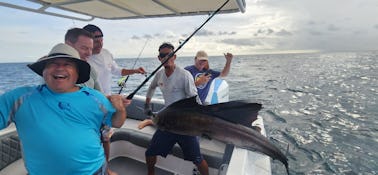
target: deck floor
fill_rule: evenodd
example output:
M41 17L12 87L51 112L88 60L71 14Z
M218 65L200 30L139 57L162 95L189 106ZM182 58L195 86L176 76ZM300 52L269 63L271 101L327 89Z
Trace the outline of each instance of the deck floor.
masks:
M126 157L118 157L116 158L111 160L109 165L111 170L119 174L120 175L132 175L147 174L147 169L146 164ZM159 168L155 167L155 174L158 175L174 175L174 173L163 170Z

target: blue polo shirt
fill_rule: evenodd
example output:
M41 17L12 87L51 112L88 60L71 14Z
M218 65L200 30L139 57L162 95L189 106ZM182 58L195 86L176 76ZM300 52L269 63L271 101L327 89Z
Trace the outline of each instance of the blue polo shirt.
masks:
M73 175L92 174L101 167L105 160L104 152L101 144L100 135L100 128L103 121L111 127L111 117L115 111L111 104L104 95L97 91L83 86L79 91L67 93L55 93L49 89L46 85L32 87L22 87L6 93L0 96L0 128L5 128L10 120L15 123L22 146L26 169L30 175L39 175L68 174ZM15 103L20 97L24 97L21 105L11 118L11 114ZM101 104L104 109L99 109Z
M208 73L211 75L210 79L207 83L197 86L198 95L203 105L206 98L210 88L212 81L216 78L220 76L220 72L212 70L212 69L207 70L203 70L201 71L197 69L194 65L190 65L192 66L188 66L184 68L189 71L192 75L194 79L194 83L198 78L198 77L202 75L203 74Z

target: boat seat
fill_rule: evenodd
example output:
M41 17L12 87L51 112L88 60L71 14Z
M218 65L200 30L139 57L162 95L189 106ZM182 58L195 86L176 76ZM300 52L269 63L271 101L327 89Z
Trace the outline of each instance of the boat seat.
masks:
M0 171L0 175L27 175L27 172L24 165L23 159L19 159L14 162L10 164L6 167L4 168Z
M115 131L111 138L111 142L120 141L127 141L138 146L142 147L147 148L152 138L152 135L134 130L125 128L120 128ZM201 152L204 158L207 162L209 166L210 167L218 169L222 164L223 160L223 153L221 153L201 148ZM182 152L179 146L176 144L173 148L171 153L172 155L183 159L184 157Z
M11 135L3 138L1 138L1 145L0 150L1 154L0 156L1 160L0 169L2 169L11 163L21 158L21 149L20 142L18 136L16 132L13 132L15 133Z
M26 169L25 168L23 160L21 157L21 148L19 139L17 133L14 131L8 135L4 135L4 137L0 138L1 142L0 151L0 160L1 158L0 167L0 175L26 175L27 173Z

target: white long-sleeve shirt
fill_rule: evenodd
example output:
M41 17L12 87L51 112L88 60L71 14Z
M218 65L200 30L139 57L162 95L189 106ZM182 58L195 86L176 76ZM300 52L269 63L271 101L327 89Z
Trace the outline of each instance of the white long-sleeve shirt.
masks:
M121 76L121 72L122 70L115 61L112 54L107 50L103 48L99 54L95 54L91 56L88 60L88 63L94 68L97 73L98 79L101 85L104 94L109 95L111 94L111 87L113 82L112 79L112 74Z

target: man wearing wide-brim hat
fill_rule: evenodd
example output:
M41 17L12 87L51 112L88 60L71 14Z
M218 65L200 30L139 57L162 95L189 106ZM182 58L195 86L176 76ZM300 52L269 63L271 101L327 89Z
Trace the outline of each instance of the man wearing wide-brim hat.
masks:
M28 65L34 72L43 77L45 84L34 86L30 86L20 87L5 93L0 96L0 128L6 128L11 122L15 123L22 146L25 164L28 174L32 175L36 174L40 175L63 174L77 175L88 174L105 174L106 166L104 153L100 139L100 129L103 124L109 127L121 127L126 118L126 107L131 101L125 101L120 95L114 95L106 97L98 91L87 87L81 87L76 84L88 81L90 68L87 62L80 60L78 52L73 48L65 44L58 44L51 49L48 55L39 59L34 63Z

